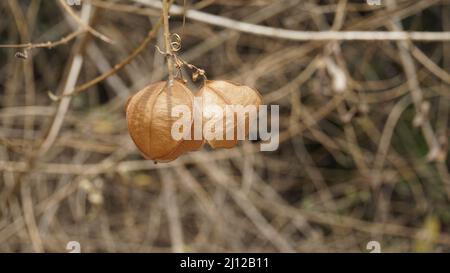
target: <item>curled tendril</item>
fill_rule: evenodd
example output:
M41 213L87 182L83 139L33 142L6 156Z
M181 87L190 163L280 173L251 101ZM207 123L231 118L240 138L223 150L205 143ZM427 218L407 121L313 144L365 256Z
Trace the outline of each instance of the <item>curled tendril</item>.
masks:
M181 48L181 36L176 33L172 33L171 36L171 44L170 42L171 50L174 52L178 52Z
M171 37L170 48L172 52L178 52L180 49L181 51L181 38L178 34L174 33L170 35L172 36ZM156 45L155 44L155 48L159 51L158 52L164 55L165 55L169 54L163 51Z
M167 58L173 58L175 66L178 70L176 76L178 76L184 81L182 73L182 67L185 66L193 71L192 76L192 81L197 81L201 76L205 80L207 80L206 74L205 70L199 68L194 65L188 63L177 55L176 51L177 52L181 50L181 36L176 33L172 33L170 36L171 40L170 45L170 52L165 52L155 45L156 50Z

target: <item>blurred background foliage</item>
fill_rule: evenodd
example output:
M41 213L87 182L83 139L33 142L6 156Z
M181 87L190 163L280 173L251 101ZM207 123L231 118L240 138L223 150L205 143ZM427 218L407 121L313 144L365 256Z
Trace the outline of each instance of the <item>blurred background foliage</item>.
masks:
M69 8L95 29L115 41L108 43L84 31L53 48L0 48L0 252L64 252L67 241L79 241L83 252L146 252L197 251L326 252L366 252L367 241L380 241L382 251L450 251L450 179L448 168L450 46L449 42L391 41L295 41L240 32L185 16L175 15L170 18L172 32L181 35L182 47L178 54L187 61L204 69L209 79L228 79L255 87L262 93L266 104L280 104L280 147L275 152L259 152L259 142L243 141L234 149L213 150L206 146L200 151L185 155L170 163L155 163L143 159L129 137L124 112L126 99L148 84L166 78L164 58L154 47L163 47L161 30L130 63L81 93L56 102L49 97L48 91L62 94L107 72L126 58L141 44L160 16L154 0L87 0ZM446 0L382 0L380 6L370 6L363 1L284 0L177 0L174 5L243 22L283 29L315 31L333 30L396 31L450 31L450 2ZM59 1L25 0L0 1L0 45L57 41L79 30L79 25ZM199 84L188 81L195 91Z

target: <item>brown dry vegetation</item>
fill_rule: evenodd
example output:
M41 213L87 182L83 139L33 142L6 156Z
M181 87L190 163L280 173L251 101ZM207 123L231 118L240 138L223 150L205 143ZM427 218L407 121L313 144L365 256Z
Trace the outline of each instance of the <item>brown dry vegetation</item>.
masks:
M186 13L184 27L182 14L171 16L171 31L182 36L182 49L177 53L186 61L204 69L209 79L228 79L255 87L263 94L265 104L280 104L280 146L276 152L259 152L259 143L246 141L234 148L213 150L207 147L166 164L143 160L127 133L124 109L125 100L148 83L167 78L165 59L154 47L164 48L162 32L157 29L161 10L152 6L154 0L104 0L82 1L82 6L66 7L56 0L0 0L0 44L34 44L0 48L0 252L64 252L67 241L79 241L83 252L257 251L292 252L366 252L367 241L378 240L383 251L450 251L450 180L448 164L450 60L450 2L445 0L382 0L382 6L368 6L365 1L279 0L178 0L174 4L216 16L207 22L197 13ZM422 42L423 34L417 33L413 41L395 38L359 41L343 36L343 31L439 31L432 41ZM300 38L289 32L281 38L277 32L267 35L257 34L258 26L244 30L236 22L300 31L314 31L309 38ZM76 86L82 86L76 95L53 101L47 93L70 94ZM335 30L333 38L322 39L317 31ZM233 24L224 24L223 18L234 19ZM108 76L89 82L104 73ZM188 83L194 90L199 84Z

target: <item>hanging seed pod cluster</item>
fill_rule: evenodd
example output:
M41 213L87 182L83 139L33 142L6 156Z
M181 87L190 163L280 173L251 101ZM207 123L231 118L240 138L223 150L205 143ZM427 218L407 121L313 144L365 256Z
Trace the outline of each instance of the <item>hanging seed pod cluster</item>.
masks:
M169 28L169 1L163 1L163 7L162 12L164 31L165 52L156 47L158 51L166 56L168 73L168 82L159 82L148 85L129 99L126 106L126 116L130 135L138 148L145 157L152 160L165 162L173 160L185 153L197 150L206 142L213 148L230 148L235 146L238 140L237 134L243 135L241 127L245 127L243 132L244 138L249 134L250 115L245 115L242 126L242 120L238 129L237 116L233 113L224 119L223 113L227 110L228 106L239 106L243 107L250 106L258 107L263 101L258 91L249 87L221 80L211 81L206 79L205 71L179 58L176 53L181 49L181 37L176 34L171 34ZM178 119L172 115L174 107L183 106L190 112L188 123L183 123L183 131L194 137L182 138L174 137L174 125L178 125ZM193 70L192 76L193 82L202 77L204 81L203 86L196 96L186 85L184 79L176 80L174 69L178 69L179 75L183 76L182 71L183 66ZM198 119L198 113L200 113L201 128L205 124L214 124L214 137L204 137L203 127L199 137L197 127L193 121ZM200 107L195 103L194 99L201 100Z
M206 142L213 148L233 148L237 143L237 127L236 116L232 117L233 125L227 127L229 120L211 113L211 109L218 107L222 109L229 105L252 106L258 107L263 101L258 91L247 86L235 84L230 82L221 80L215 81L205 80L204 85L196 95L180 80L175 80L173 86L169 89L167 82L152 83L128 99L126 107L126 116L130 135L137 147L147 159L162 162L172 161L184 153L197 150ZM200 99L202 125L222 122L221 126L216 127L216 135L223 135L218 139L209 139L205 141L203 134L200 140L191 140L187 139L175 140L171 132L172 127L177 119L171 115L171 108L181 105L185 106L193 113L195 112L194 105L194 98ZM248 124L250 117L246 115L244 134L248 136L249 130ZM231 140L226 138L227 128L232 131L227 133L233 136ZM191 116L191 131L194 136L193 116Z

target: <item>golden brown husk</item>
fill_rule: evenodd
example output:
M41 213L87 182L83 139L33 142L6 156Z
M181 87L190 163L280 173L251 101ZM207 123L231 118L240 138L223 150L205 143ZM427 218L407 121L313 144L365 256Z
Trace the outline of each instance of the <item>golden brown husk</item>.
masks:
M203 145L203 140L176 140L172 138L171 131L172 125L179 118L171 117L171 107L178 105L187 105L192 111L193 96L191 91L181 81L174 81L171 91L170 97L167 82L158 82L151 84L140 91L130 98L127 104L126 111L129 133L134 142L142 154L147 158L155 161L166 162L174 160L182 154L191 151L199 149Z
M258 106L262 104L262 97L258 91L247 86L233 83L228 81L218 80L209 80L211 81L206 81L199 94L202 98L204 110L209 105L217 105L222 108L224 113L226 105L240 105L244 106L253 105ZM223 140L209 140L207 141L210 146L214 148L231 148L237 145L237 118L234 114L234 124L233 128L234 140L226 140L226 133L227 123L232 122L224 117L224 125L222 130ZM245 136L248 136L249 131L248 127L249 119L247 114L246 121ZM203 120L203 125L211 119L204 115Z

